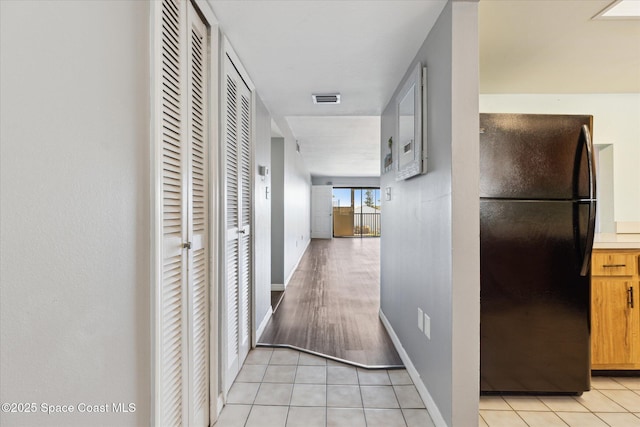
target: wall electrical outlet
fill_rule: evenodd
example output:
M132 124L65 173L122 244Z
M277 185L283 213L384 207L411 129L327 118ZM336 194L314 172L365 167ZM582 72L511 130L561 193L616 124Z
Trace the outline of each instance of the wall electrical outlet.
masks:
M430 338L430 318L425 312L424 317L424 333L429 340Z
M420 331L424 331L424 317L422 309L418 308L418 327Z

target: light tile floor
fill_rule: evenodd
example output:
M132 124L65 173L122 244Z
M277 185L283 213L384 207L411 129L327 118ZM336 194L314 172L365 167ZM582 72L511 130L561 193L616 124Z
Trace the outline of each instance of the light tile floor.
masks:
M406 370L366 370L289 349L256 348L250 352L230 391L227 402L215 427L434 427L433 423ZM479 427L640 427L640 377L592 377L592 391L576 396L481 396L480 401Z
M301 352L282 348L257 348L250 352L229 393L227 402L215 426L222 427L434 427L433 423L419 395L406 370L366 370Z
M592 427L640 427L640 377L592 377L592 390L580 396L481 396L480 401L480 410L479 425L491 427Z

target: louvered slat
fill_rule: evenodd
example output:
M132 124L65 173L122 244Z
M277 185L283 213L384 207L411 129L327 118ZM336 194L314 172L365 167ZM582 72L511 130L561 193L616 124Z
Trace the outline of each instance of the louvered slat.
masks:
M194 21L190 29L189 57L190 73L189 88L190 104L190 167L191 187L190 226L194 241L201 242L202 247L195 247L191 254L189 278L191 293L190 299L191 317L191 328L190 335L192 342L190 361L193 383L191 389L190 401L195 418L208 424L209 383L208 336L208 277L207 272L208 248L207 244L208 222L208 197L207 182L208 172L206 114L206 78L207 72L205 58L206 29L200 20L192 14ZM200 412L205 414L200 418Z
M227 242L226 250L227 260L226 270L227 268L227 311L228 315L227 319L228 337L227 347L228 349L228 355L227 359L229 363L233 362L237 357L238 351L238 295L238 240L231 240Z
M204 105L203 101L204 97L204 83L205 76L202 61L202 37L194 30L192 30L192 73L191 98L192 112L191 119L192 133L191 151L192 153L192 175L193 207L192 211L193 225L193 233L204 233L207 219L206 210L206 190L205 185L206 173L205 169L206 159L205 128Z
M238 227L238 192L239 188L238 177L238 162L237 158L238 154L237 127L237 101L236 82L229 76L227 76L226 130L226 136L225 140L226 148L226 157L227 205L227 227Z
M182 197L182 184L179 178L181 171L181 116L179 106L181 95L181 89L178 83L180 79L180 64L179 60L180 52L179 34L180 2L173 0L163 0L162 5L162 38L161 42L163 57L161 76L163 92L162 111L162 144L164 209L163 214L176 213L181 217ZM182 234L182 229L179 222L173 221L163 222L163 234L167 237L171 236L180 238Z
M184 260L181 252L173 249L180 242L184 233L183 220L182 143L183 119L180 106L182 94L181 85L181 50L179 24L183 4L178 0L163 0L161 6L162 25L161 34L161 118L162 184L163 199L162 226L164 239L160 323L161 334L160 353L161 369L159 381L160 395L160 425L183 426L183 398L182 387L184 362L183 355L183 309L183 284Z
M248 97L242 94L241 99L242 110L241 121L242 134L241 139L241 158L242 188L242 226L251 225L251 156L250 133L250 103Z
M194 404L197 410L208 403L208 362L207 358L208 352L207 326L208 322L207 314L206 269L206 252L204 248L194 253L193 268L193 297L194 329L193 333L194 341L193 359L194 375Z
M247 94L243 93L240 98L241 102L241 114L240 118L241 126L241 146L240 151L241 175L242 187L241 185L242 199L241 225L245 226L251 226L251 211L252 207L251 200L251 137L250 133L251 125L250 102ZM241 332L241 339L243 342L248 340L250 335L250 296L249 292L250 286L251 259L250 255L251 251L251 234L249 233L242 238L240 255L241 271L240 290L242 302L241 309L242 324L246 325Z
M170 259L165 259L165 264L163 270L163 287L162 298L163 302L162 311L162 356L161 361L162 365L161 384L162 396L162 420L169 425L181 425L182 399L182 366L183 362L182 353L182 318L183 314L182 299L182 258L180 254Z

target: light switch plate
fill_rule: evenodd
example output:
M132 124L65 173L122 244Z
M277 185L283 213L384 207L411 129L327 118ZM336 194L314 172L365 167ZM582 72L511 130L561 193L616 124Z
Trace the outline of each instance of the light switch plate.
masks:
M418 308L418 327L420 331L423 331L424 329L424 317L422 309Z
M427 338L430 339L430 318L425 312L424 317L424 332Z

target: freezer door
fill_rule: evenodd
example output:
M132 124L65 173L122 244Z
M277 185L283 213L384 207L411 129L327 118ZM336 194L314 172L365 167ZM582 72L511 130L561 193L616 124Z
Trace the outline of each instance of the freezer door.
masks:
M573 393L590 390L590 348L589 344L590 286L589 276L581 276L589 217L590 203L481 200L481 392L534 392Z
M586 124L590 135L592 127L592 116L564 115L494 114L480 114L480 197L522 199L550 199L567 200L592 198L593 189L590 185L589 160L587 145L591 143L590 138L583 133L582 126Z

